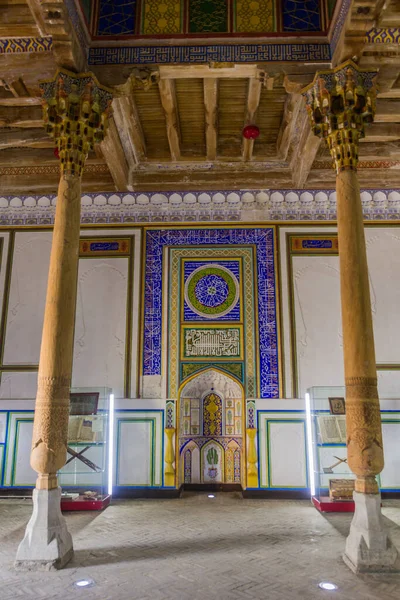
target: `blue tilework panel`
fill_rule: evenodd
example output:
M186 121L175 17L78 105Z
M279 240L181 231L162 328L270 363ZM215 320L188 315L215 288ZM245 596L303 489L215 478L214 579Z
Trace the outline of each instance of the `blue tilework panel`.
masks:
M257 266L257 295L259 330L259 354L260 394L261 398L279 398L278 342L277 331L275 277L274 250L274 232L272 228L238 228L194 229L159 229L146 231L146 240L144 309L143 375L161 375L162 327L162 267L163 249L168 246L233 246L251 244L255 246Z
M134 34L135 28L136 0L102 0L100 3L98 24L97 29L97 35L107 36L108 35L121 35Z
M283 30L287 32L317 31L321 31L321 25L320 4L319 0L283 0Z
M196 269L203 266L218 264L228 269L236 278L240 286L240 266L238 261L210 260L212 261L185 261L184 266L184 279L183 288L191 273ZM238 301L228 313L222 316L215 316L211 321L240 321L240 298ZM210 322L211 319L208 319L197 314L191 309L185 299L184 304L184 321L193 321Z

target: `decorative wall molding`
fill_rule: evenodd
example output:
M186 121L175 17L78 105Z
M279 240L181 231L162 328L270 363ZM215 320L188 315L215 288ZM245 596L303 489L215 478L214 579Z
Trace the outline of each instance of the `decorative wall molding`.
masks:
M244 63L271 62L297 62L302 61L329 62L331 57L330 47L328 43L296 43L244 44L215 45L147 46L123 47L101 47L89 48L88 65L171 64L197 64L213 62Z
M82 196L81 224L153 223L232 221L336 221L336 193L332 190L265 190L236 190L176 192L143 192L88 194ZM41 196L0 196L0 226L12 226L51 225L54 220L56 195L43 195ZM400 220L400 190L369 190L361 191L361 196L365 220L381 220L396 221Z

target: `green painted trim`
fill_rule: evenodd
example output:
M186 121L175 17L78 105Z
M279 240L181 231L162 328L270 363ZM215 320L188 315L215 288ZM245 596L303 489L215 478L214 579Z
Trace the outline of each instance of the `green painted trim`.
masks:
M116 481L115 485L121 487L162 487L162 477L163 457L161 457L161 471L160 484L155 484L155 453L156 431L156 417L146 418L124 418L118 419L117 440L118 442L116 450ZM137 483L131 484L123 484L119 483L119 458L121 435L121 423L150 423L151 427L150 432L151 432L150 447L150 483L145 483L141 484Z
M265 419L266 431L265 430L267 445L267 464L268 468L267 473L267 478L268 484L269 489L279 488L279 489L283 488L288 489L294 488L299 489L308 489L308 479L307 464L306 445L307 441L306 436L306 423L305 419L292 419ZM270 425L277 423L300 423L303 425L304 433L304 440L305 444L304 455L304 475L306 483L304 486L298 485L293 486L283 485L276 486L272 485L272 466L270 460Z
M16 468L17 452L19 439L20 427L19 427L21 423L33 423L33 418L17 418L15 422L15 430L13 447L12 462L10 484L11 487L15 487ZM28 487L34 485L31 483L17 483L18 487Z
M6 268L4 283L1 317L0 322L0 367L3 363L4 353L5 348L6 332L7 321L9 300L11 283L13 261L15 242L15 231L10 231L9 235ZM3 238L2 238L1 251L3 247Z

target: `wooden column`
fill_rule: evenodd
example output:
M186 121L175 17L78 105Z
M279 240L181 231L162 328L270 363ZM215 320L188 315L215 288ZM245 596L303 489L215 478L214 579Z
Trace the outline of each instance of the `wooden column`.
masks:
M59 70L54 80L41 84L44 97L43 105L45 130L54 138L61 165L61 172L53 234L38 376L38 385L35 410L31 458L31 465L38 473L36 488L42 490L52 490L58 487L56 472L65 464L66 457L69 410L69 398L71 381L79 247L80 223L81 179L86 158L94 143L103 141L107 123L111 93L98 85L97 81L90 73L80 76Z
M337 174L336 188L341 291L342 324L344 347L344 363L346 394L346 415L348 464L357 477L355 486L356 492L378 494L376 476L384 467L380 411L378 394L371 306L362 209L357 172L359 138L364 137L365 124L372 122L375 114L375 91L373 85L374 73L361 71L350 61L332 71L317 73L314 82L303 93L306 97L313 134L326 139Z
M340 268L343 346L346 395L346 428L348 464L356 476L354 497L355 511L343 558L347 565L355 572L383 571L398 570L398 554L389 537L382 518L380 497L376 476L382 471L384 464L381 421L377 384L373 329L362 207L357 172L359 139L365 136L365 125L372 122L375 114L375 92L373 81L376 74L360 70L353 62L349 61L332 71L317 73L314 82L302 93L306 96L313 134L326 139L337 174L336 180L338 236Z
M356 492L378 494L378 486L375 476L382 471L384 464L380 410L377 386L377 378L368 271L361 200L357 174L355 170L343 170L338 173L336 182L337 200L338 235L340 266L341 298L346 399L347 454L349 467L357 477L355 485Z

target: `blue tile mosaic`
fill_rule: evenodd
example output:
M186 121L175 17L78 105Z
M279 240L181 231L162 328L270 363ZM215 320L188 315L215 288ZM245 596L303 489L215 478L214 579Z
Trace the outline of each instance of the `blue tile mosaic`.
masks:
M272 228L226 228L210 229L195 228L191 229L159 229L146 231L145 286L144 310L143 375L161 375L162 334L162 270L163 248L170 246L233 246L247 244L253 244L256 249L257 273L257 295L259 330L259 373L261 398L279 398L278 342L277 331L274 250L274 232Z
M240 286L240 268L239 261L211 260L213 261L185 261L184 266L184 285L190 275L190 274L198 268L208 265L215 264L221 265L228 269L236 278ZM221 316L217 316L212 319L214 321L240 321L240 299L227 314ZM210 322L211 320L195 313L184 300L184 321Z
M100 10L96 34L104 36L109 35L126 35L135 33L136 0L102 0L100 3Z
M320 4L319 0L283 0L283 30L287 32L316 31L321 31L321 25Z

